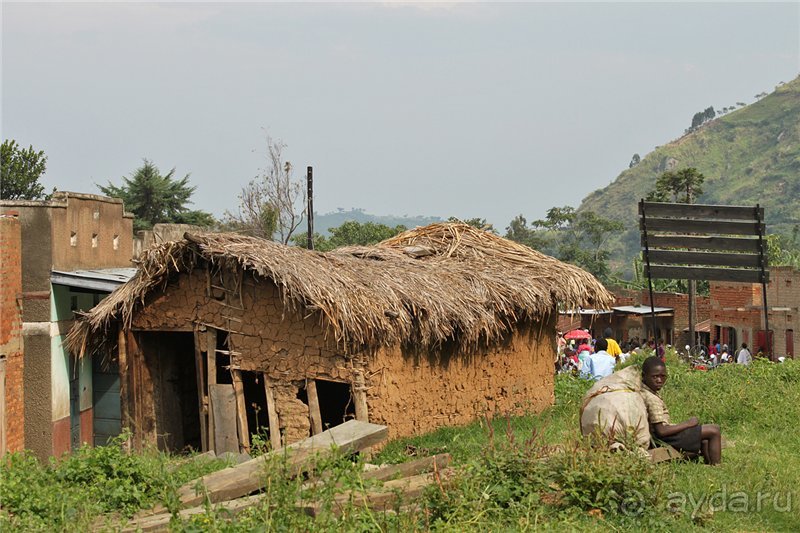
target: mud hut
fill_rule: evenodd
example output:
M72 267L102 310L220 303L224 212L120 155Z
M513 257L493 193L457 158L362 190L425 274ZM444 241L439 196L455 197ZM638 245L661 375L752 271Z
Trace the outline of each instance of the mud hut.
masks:
M259 433L277 447L301 439L352 418L388 425L393 437L411 435L445 425L465 423L484 413L508 414L540 410L553 402L553 355L558 303L570 308L610 306L613 296L588 272L494 235L459 223L441 223L409 231L374 246L342 248L325 254L235 234L186 234L183 240L158 244L142 255L137 274L74 325L67 342L76 355L96 354L120 363L122 422L132 429L135 445L156 442L165 449L195 448L236 451L249 448L253 434Z

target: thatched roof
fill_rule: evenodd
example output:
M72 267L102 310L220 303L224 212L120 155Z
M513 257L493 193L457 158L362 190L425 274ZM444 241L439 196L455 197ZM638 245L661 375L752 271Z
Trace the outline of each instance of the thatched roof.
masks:
M137 274L78 321L66 341L75 354L100 345L111 323L121 321L128 326L136 310L142 306L148 293L164 290L171 273L190 270L200 260L215 262L234 261L246 270L275 281L286 306L320 313L327 332L333 335L342 349L349 352L396 343L410 343L430 347L453 340L465 349L497 341L521 320L537 320L553 312L559 302L570 308L582 307L609 308L614 298L590 273L516 243L460 223L441 223L411 230L371 247L345 247L324 253L234 234L186 235L183 241L161 243L144 252Z

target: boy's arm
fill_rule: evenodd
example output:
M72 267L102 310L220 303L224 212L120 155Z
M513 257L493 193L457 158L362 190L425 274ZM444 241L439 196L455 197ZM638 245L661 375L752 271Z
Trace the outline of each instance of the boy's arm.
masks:
M663 423L655 424L653 427L654 432L659 438L672 436L683 431L699 424L699 421L697 417L692 417L688 420L677 424L669 424Z

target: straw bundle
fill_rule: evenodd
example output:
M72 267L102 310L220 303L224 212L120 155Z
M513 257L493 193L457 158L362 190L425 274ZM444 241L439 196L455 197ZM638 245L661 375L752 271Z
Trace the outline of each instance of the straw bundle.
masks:
M271 279L280 289L285 306L321 313L326 327L346 353L400 342L432 348L450 341L467 350L499 340L521 321L541 319L553 312L559 302L570 308L579 306L608 307L614 298L594 277L583 270L487 232L459 223L441 223L411 230L371 247L345 247L331 252L322 253L235 234L186 235L183 241L158 244L143 255L137 274L77 322L66 341L75 354L99 345L112 322L121 321L127 325L150 292L164 289L171 274L190 270L199 262L234 262L256 275Z

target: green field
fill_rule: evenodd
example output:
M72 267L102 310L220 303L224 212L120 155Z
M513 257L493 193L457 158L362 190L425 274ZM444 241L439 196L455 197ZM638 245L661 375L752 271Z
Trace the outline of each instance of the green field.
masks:
M398 462L443 451L452 454L458 472L449 485L433 485L413 510L396 513L375 512L347 506L340 516L326 510L316 520L294 510L298 500L330 503L336 491L370 489L359 473L361 465L344 456L318 463L314 473L324 482L305 488L302 479L290 479L281 460L272 461L264 471L269 480L263 504L233 517L212 508L188 521L172 520L173 531L418 530L473 531L500 530L671 531L800 531L800 439L794 427L800 417L800 364L791 361L781 365L758 361L749 369L733 365L709 372L696 372L674 359L669 360L670 378L663 392L675 422L696 414L702 421L721 424L727 444L720 467L709 467L697 462L678 462L653 466L631 454L595 451L579 440L578 407L588 383L559 375L556 384L556 405L538 415L480 421L465 427L444 428L427 435L390 442L371 462ZM137 510L159 502L174 510L179 485L201 474L225 466L221 461L191 461L154 452L128 455L118 446L82 450L47 467L19 453L7 456L0 471L0 530L59 530L114 529Z

